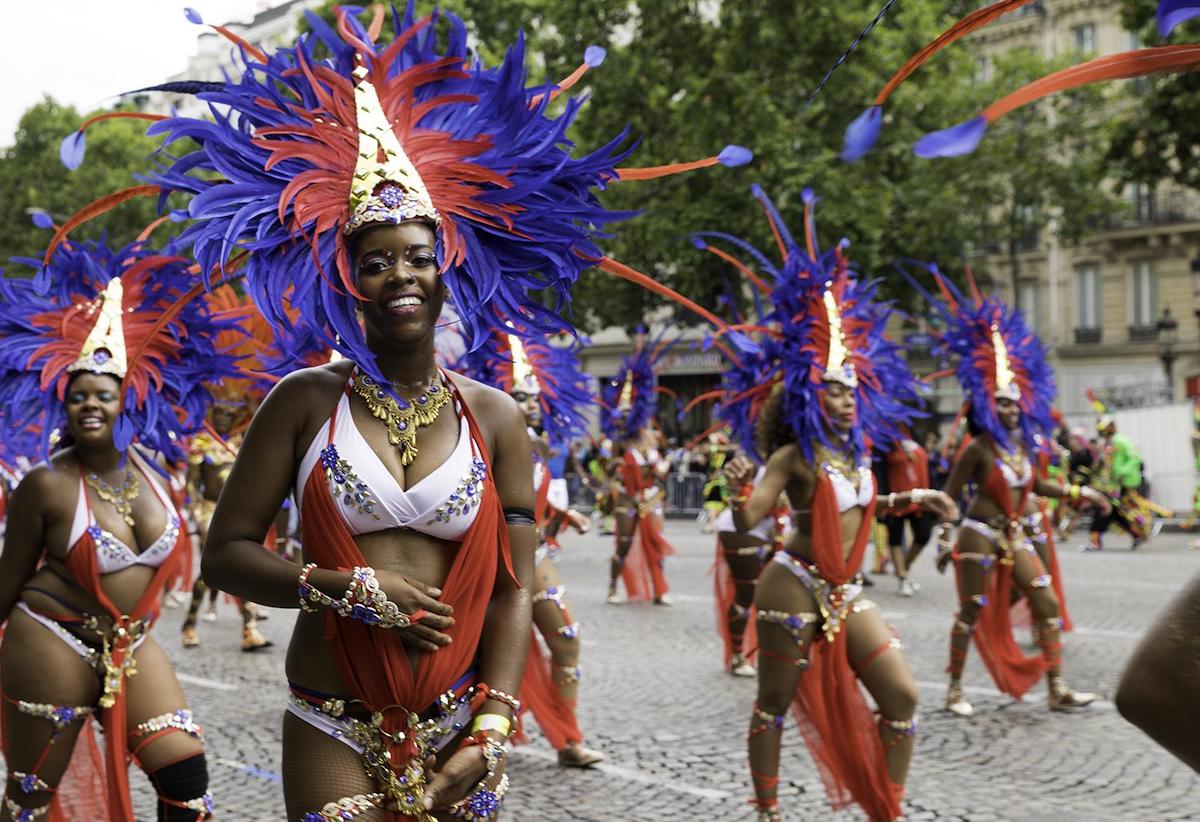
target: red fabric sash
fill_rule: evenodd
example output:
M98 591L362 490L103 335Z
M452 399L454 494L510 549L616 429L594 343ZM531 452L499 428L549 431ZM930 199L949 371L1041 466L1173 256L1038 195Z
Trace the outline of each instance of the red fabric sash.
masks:
M653 486L653 481L645 477L641 466L637 462L632 449L628 449L624 452L620 469L622 482L627 492L631 495L635 495Z
M1013 583L1013 567L1010 560L1002 559L992 570L989 576L986 593L988 604L980 610L975 627L974 638L982 659L997 686L1001 691L1019 699L1036 683L1047 670L1047 663L1041 654L1026 657L1013 637L1010 603ZM1012 505L1011 492L998 463L999 455L993 446L994 457L993 464L981 489L1004 513L1009 522L1007 538L1013 540L1023 539L1019 518L1033 485L1033 471L1029 483L1023 487L1017 505Z
M184 555L191 547L181 512L176 506L174 514L180 519L179 533L173 550L156 572L129 614L123 614L102 590L95 543L87 531L68 552L66 564L77 584L95 598L118 627L140 620L156 618L159 612L162 593L167 582L177 574ZM128 781L127 718L126 698L128 681L124 680L113 707L99 711L104 733L109 822L135 822ZM112 661L119 669L130 653L131 638L117 638L113 644ZM147 472L143 471L147 481L153 481Z
M446 631L455 641L437 652L424 652L408 648L392 633L325 612L326 634L340 674L352 698L362 701L372 711L400 705L404 710L385 710L383 728L391 734L407 729L407 712L421 713L467 671L475 660L501 557L507 572L514 579L507 529L504 525L502 507L492 479L491 461L474 418L451 379L447 380L462 410L475 449L487 467L478 513L462 542L442 589L441 600L454 608L455 625ZM318 462L307 479L303 495L302 523L307 559L326 569L346 570L367 564L330 495L323 469ZM391 768L399 774L414 753L407 741L393 746ZM410 818L389 813L391 822ZM332 419L329 428L331 437L335 427Z
M713 576L717 629L723 645L725 668L729 667L733 652L733 642L729 624L729 611L736 601L736 586L719 536L716 540L716 555L709 574ZM752 608L747 614L746 624L742 640L742 653L749 660L754 660L757 655L757 636L756 621Z
M562 547L555 537L545 535L545 529L558 510L548 503L549 491L552 479L548 467L543 461L540 481L536 490L534 514L540 538L545 545L557 549Z
M665 594L669 591L663 568L664 559L676 553L672 545L666 540L653 515L637 516L634 534L634 541L621 569L621 576L626 588L628 598L632 601L645 601Z
M884 822L898 818L903 787L890 781L884 749L872 710L868 706L848 658L848 645L843 628L831 643L822 638L810 644L810 668L801 676L793 702L793 712L811 754L820 772L831 803L838 810L856 802L873 822ZM812 558L823 578L834 585L848 583L862 563L874 522L874 500L866 507L849 556L843 551L841 517L833 485L824 471L819 472L812 502Z
M664 558L675 554L674 548L663 536L654 516L637 516L634 537L634 542L621 569L621 574L629 599L633 601L643 601L668 593L668 588L663 570ZM633 497L635 506L644 492L655 487L655 481L644 476L643 467L636 462L632 448L624 452L621 468L622 479L626 492Z

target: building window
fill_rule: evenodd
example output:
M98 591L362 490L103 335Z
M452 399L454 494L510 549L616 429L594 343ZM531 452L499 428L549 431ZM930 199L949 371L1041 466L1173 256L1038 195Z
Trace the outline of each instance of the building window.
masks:
M1036 331L1039 325L1038 308L1038 286L1036 281L1026 281L1019 284L1018 305L1025 318L1027 324Z
M1157 316L1157 302L1156 285L1152 261L1148 260L1138 260L1133 263L1131 273L1132 297L1132 327L1140 329L1156 328Z
M1157 203L1154 187L1143 183L1134 182L1127 187L1128 198L1133 208L1135 221L1139 225L1151 224L1157 220Z
M1098 332L1101 326L1101 286L1100 269L1097 264L1091 263L1077 266L1076 271L1077 319L1076 325L1077 329Z
M975 76L976 82L982 84L990 82L991 78L991 66L989 57L985 56L978 56L975 61Z
M1072 38L1075 50L1082 53L1087 54L1093 53L1097 51L1097 40L1096 25L1093 23L1086 23L1081 25L1073 26L1071 30Z

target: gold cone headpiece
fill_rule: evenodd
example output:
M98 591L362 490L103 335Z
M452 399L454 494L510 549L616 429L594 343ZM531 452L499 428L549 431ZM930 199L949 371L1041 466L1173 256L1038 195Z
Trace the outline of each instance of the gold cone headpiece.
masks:
M375 88L367 78L368 72L365 66L360 66L353 71L356 79L355 100L359 149L349 197L350 217L342 231L348 234L369 223L397 224L407 220L424 218L440 224L440 217L418 172L401 145L384 111Z
M850 353L846 345L840 312L835 297L830 289L831 283L827 283L823 296L823 301L829 326L829 347L823 380L841 383L850 388L857 388L857 376L850 358Z
M1002 335L997 326L993 324L991 328L992 342L995 359L995 397L1019 401L1021 397L1020 389L1016 382L1007 353L1007 348Z
M526 354L524 347L519 337L509 334L508 341L513 365L512 374L512 392L520 391L530 394L540 394L541 388L536 376Z
M618 411L628 411L632 406L633 396L633 376L630 371L626 376L617 404Z
M83 313L84 320L95 316L94 324L85 341L76 362L68 367L68 372L82 371L109 374L123 380L127 370L127 357L122 318L123 308L123 287L120 278L112 278L102 293L90 303Z

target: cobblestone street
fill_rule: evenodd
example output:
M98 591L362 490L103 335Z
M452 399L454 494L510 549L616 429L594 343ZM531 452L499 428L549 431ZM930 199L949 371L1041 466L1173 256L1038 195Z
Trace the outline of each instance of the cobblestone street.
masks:
M1200 571L1200 552L1189 551L1185 535L1164 535L1134 555L1125 549L1126 538L1110 535L1104 554L1080 554L1072 542L1060 552L1076 632L1066 637L1065 671L1074 688L1100 692L1102 701L1077 715L1049 714L1040 689L1018 704L995 691L973 650L965 679L978 715L967 721L941 711L947 639L954 599L951 579L932 570L932 547L920 560L914 576L924 587L915 599L901 599L890 577L869 592L903 637L920 687L922 724L906 801L907 819L1102 821L1200 819L1200 780L1119 718L1110 700L1122 665L1152 617L1187 578ZM559 770L551 750L539 736L512 756L513 787L504 817L510 821L752 819L744 734L755 689L754 680L734 679L721 670L708 571L713 558L713 538L699 534L694 522L676 521L667 529L679 552L667 566L677 604L672 609L641 605L608 606L603 602L610 537L567 535L561 569L575 616L583 623L585 679L580 703L581 723L590 744L609 754L604 766L589 772ZM206 725L214 792L220 818L231 820L283 820L278 764L284 687L282 663L292 615L276 610L262 628L279 644L269 651L248 656L239 652L234 609L225 604L216 623L201 623L202 648L184 651L178 641L179 609L165 611L157 635L176 661L196 715ZM781 795L785 819L860 820L857 811L830 813L819 779L793 725L786 729ZM133 780L144 819L152 818L148 785L136 774Z

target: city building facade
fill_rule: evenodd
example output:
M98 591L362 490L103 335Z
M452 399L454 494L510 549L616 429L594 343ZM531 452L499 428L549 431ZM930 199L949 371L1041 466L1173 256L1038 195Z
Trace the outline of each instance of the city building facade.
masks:
M1046 228L1031 235L1018 253L1018 294L1012 294L1010 262L1006 253L984 253L982 258L996 291L1022 308L1049 348L1058 379L1059 406L1070 421L1082 422L1093 415L1085 392L1091 387L1108 405L1118 408L1157 404L1187 396L1200 396L1200 194L1166 184L1154 189L1135 184L1123 190L1129 209L1080 241L1067 244ZM1040 0L981 29L966 41L974 56L980 78L987 80L997 55L1015 49L1028 49L1048 59L1076 54L1098 56L1140 47L1137 36L1121 27L1119 0Z

